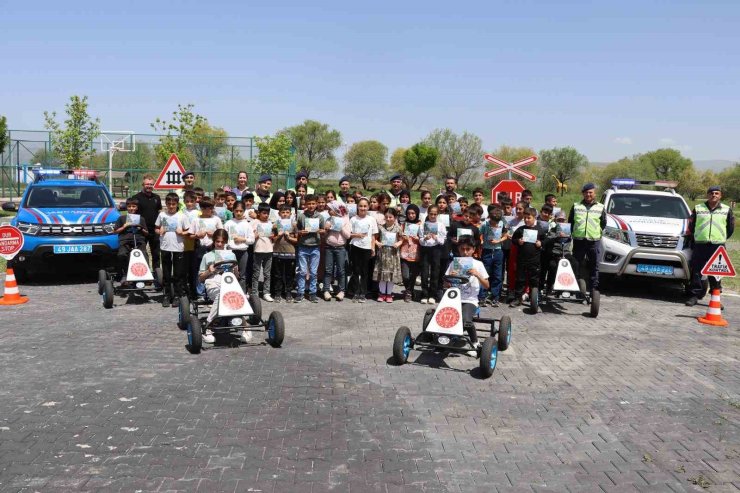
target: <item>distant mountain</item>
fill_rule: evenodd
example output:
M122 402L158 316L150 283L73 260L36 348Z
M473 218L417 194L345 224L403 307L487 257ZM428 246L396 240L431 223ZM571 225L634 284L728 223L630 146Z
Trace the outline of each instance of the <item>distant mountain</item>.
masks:
M711 170L717 172L721 171L734 165L736 162L729 160L696 160L698 161L693 161L695 168L699 170Z

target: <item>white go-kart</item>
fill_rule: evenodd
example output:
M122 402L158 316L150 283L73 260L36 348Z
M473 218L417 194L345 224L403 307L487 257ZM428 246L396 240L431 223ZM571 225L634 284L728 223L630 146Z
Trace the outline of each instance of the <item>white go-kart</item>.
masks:
M436 309L428 309L424 316L421 333L412 338L410 328L403 326L397 330L393 345L393 360L399 365L406 363L412 349L442 353L466 353L476 351L482 376L486 378L490 377L495 369L499 351L505 351L510 345L512 328L510 316L505 315L498 319L480 317L479 306L471 323L489 324L490 331L480 347L476 348L471 341L465 330L463 319L460 286L469 282L469 277L446 275L445 279L449 285ZM479 331L480 338L483 331Z
M215 262L216 271L222 274L217 317L207 324L207 316L210 310L211 300L194 301L188 305L189 311L184 312L182 305L180 311L178 325L181 329L187 330L188 342L188 350L195 355L201 351L203 343L202 336L206 330L211 330L217 340L229 339L232 344L244 331L257 332L266 332L266 340L272 347L280 347L283 342L285 334L285 327L282 314L278 311L271 312L267 320L262 320L262 309L259 297L254 295L247 296L237 278L232 271L238 263L233 260Z
M600 295L599 291L595 291L591 294L587 293L586 281L576 276L569 260L562 256L558 261L558 266L552 287L548 293L540 293L537 287L530 288L530 309L533 314L537 313L540 305L545 303L556 304L567 302L590 305L590 315L594 318L598 317L600 306Z
M114 296L119 295L140 295L147 297L149 293L157 293L161 291L162 281L162 269L158 268L152 273L145 255L140 249L135 248L130 251L127 273L123 278L116 274L104 269L98 270L98 292L102 297L102 303L105 308L112 308L114 304Z

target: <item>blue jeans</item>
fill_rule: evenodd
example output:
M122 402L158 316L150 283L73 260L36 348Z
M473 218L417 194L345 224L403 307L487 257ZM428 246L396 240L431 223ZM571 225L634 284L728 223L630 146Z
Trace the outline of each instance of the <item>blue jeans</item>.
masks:
M493 250L484 248L481 260L489 276L490 292L494 300L498 300L501 292L503 277L503 253L501 249L497 249ZM479 300L485 299L489 291L481 288L479 292Z
M296 284L297 296L302 298L305 291L305 276L309 273L309 295L315 295L317 291L317 274L320 257L320 250L319 246L299 246L297 254L298 262L298 272L296 280Z
M336 279L338 284L338 288L340 292L344 292L346 287L346 279L345 266L347 258L347 251L344 246L335 247L327 246L325 250L325 258L324 291L331 292L331 284L332 278Z

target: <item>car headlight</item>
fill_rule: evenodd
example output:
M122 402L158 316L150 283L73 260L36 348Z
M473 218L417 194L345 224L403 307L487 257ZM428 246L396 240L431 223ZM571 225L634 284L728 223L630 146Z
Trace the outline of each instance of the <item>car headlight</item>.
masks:
M627 244L630 244L628 232L612 227L608 226L603 230L603 235L612 240Z
M39 231L39 225L35 224L23 222L18 222L17 227L22 233L29 235L36 235Z
M235 317L230 320L230 324L235 327L242 325L243 321L242 317Z
M104 231L109 234L112 234L115 229L116 222L112 222L110 223L105 223L103 227Z

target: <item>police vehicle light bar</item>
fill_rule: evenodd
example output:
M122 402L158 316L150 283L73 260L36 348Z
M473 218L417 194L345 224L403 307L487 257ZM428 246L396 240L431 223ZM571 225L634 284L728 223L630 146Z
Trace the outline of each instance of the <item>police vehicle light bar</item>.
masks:
M637 180L633 178L616 178L611 180L611 185L618 187L630 188L636 185L644 185L668 188L674 188L678 186L678 182L674 181L664 180Z
M54 179L63 175L65 175L67 179L80 179L97 180L97 173L95 170L81 169L70 170L50 169L44 170L43 168L38 170L33 170L36 182L46 179Z

